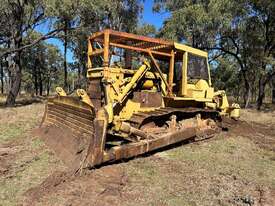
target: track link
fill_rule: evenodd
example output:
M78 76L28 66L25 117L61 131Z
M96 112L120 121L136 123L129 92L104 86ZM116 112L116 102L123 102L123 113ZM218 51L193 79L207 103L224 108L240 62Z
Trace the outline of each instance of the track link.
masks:
M197 113L206 116L211 117L212 119L220 121L221 119L219 114L217 111L209 109L195 108L175 108L165 107L167 108L162 108L154 110L155 111L145 112L139 112L134 114L128 121L130 125L138 129L146 122L165 117L168 117L174 114L177 114L183 116L185 115L189 117L195 117Z

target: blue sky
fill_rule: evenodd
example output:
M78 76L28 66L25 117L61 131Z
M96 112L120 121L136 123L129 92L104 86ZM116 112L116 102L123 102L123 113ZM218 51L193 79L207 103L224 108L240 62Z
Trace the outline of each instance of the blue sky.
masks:
M144 9L140 23L148 23L153 25L158 29L161 27L164 20L166 18L169 16L169 13L164 13L166 12L160 13L156 13L152 11L153 4L153 0L145 0L144 7ZM55 45L59 47L60 50L63 54L63 45L61 41L57 39L48 39L47 42ZM46 33L48 28L48 25L42 25L38 27L38 30L43 33ZM68 51L67 54L67 58L68 62L73 62L73 53L70 51Z
M168 12L156 13L152 11L153 4L153 0L145 0L144 8L143 19L142 18L141 23L147 23L155 25L155 26L158 30L162 25L162 24L165 19L165 18L169 17L169 13Z

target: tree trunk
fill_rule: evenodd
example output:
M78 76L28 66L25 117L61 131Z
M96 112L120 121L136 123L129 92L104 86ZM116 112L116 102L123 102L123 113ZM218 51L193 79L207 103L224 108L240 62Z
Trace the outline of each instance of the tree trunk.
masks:
M271 81L272 87L272 104L275 104L275 77L274 75Z
M40 79L39 81L39 95L42 96L43 94L43 83Z
M11 87L6 100L6 106L14 106L15 104L16 98L19 92L21 84L22 73L21 72L21 66L19 62L18 62L13 65L12 65L15 71L14 72L11 77Z
M263 100L265 96L265 91L266 81L262 78L264 77L260 77L259 80L259 86L258 84L259 88L258 94L257 105L257 109L260 110L263 103Z
M1 94L4 94L4 74L3 63L0 68L1 82Z
M21 59L21 52L16 52L11 55L10 54L9 65L9 69L11 76L11 87L10 87L6 101L6 105L8 106L12 106L15 105L16 98L18 94L20 89L22 76ZM18 37L14 39L12 45L11 43L12 48L20 48L22 40L23 39L17 36Z
M50 88L50 78L48 78L47 83L47 96L49 96Z
M12 77L11 72L8 68L8 74L7 85L6 83L7 87L8 92L11 88L11 75ZM6 67L9 68L9 67L10 66Z
M39 91L39 95L42 96L43 94L43 85L42 74L41 69L39 66L38 73L38 77Z
M244 100L244 106L246 109L249 105L251 98L251 88L248 82L248 81L245 80L245 85Z
M82 64L78 63L78 74L77 83L77 87L80 88L81 84L80 86L81 74L81 65Z
M36 97L38 94L38 86L37 73L37 69L35 66L33 69L34 86L35 90ZM36 66L38 62L37 63L37 59L35 62L36 62Z
M37 97L38 93L38 85L37 74L34 75L35 79L35 84L34 82L35 86L35 92Z
M275 104L275 88L273 84L272 93L272 104Z
M247 108L249 105L251 97L251 87L247 78L247 73L245 69L245 68L240 60L241 59L237 59L239 62L240 67L241 65L241 72L244 82L245 90L243 95L244 101L244 108Z
M67 36L68 30L67 26L68 28L68 23L66 19L64 22L65 23L64 32L64 88L67 92L68 86L68 82L67 77L68 79L67 75L68 77L67 64L67 47L68 43L67 40L68 42Z

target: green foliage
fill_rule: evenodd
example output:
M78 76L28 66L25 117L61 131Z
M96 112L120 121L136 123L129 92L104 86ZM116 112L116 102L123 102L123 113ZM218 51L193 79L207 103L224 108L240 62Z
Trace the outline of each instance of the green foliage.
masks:
M140 35L149 36L153 36L151 37L155 36L157 31L156 30L155 26L150 24L145 23L141 25L136 28L136 32L134 32Z
M43 85L48 93L52 86L53 85L62 84L60 80L62 75L60 72L62 68L62 64L63 60L61 54L59 50L55 45L49 44L45 42L40 42L34 46L24 51L24 54L22 58L23 73L23 77L22 81L24 90L30 93L36 92L37 96L38 90L42 90L38 93L42 94L43 94ZM25 41L31 41L39 36L43 35L33 31Z
M239 94L239 86L240 88L239 82L238 69L237 71L238 66L230 61L230 59L223 57L225 58L220 58L216 61L219 62L217 66L211 70L212 81L215 88L218 88L227 92L227 95L238 96Z

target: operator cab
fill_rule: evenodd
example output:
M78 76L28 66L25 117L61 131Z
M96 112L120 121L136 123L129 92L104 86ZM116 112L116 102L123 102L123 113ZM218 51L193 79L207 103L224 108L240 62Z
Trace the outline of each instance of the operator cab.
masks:
M208 59L208 53L182 44L175 43L175 60L173 78L173 93L176 97L180 98L181 97L187 99L201 101L212 97L214 91L211 87L211 82L209 70Z

